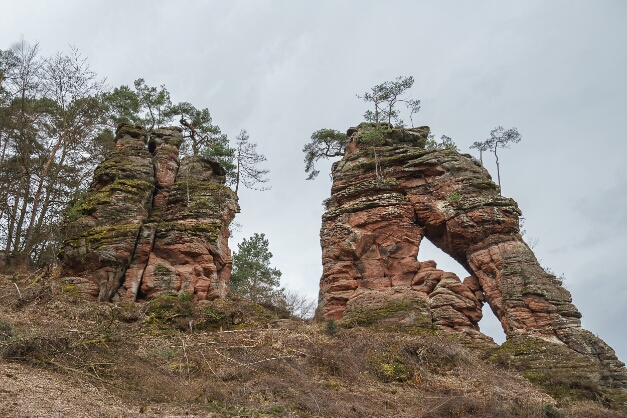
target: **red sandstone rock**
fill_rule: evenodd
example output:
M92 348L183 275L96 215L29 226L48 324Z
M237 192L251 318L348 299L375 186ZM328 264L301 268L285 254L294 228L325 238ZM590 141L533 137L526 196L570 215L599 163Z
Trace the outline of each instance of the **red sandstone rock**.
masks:
M146 134L141 127L121 123L117 132L116 148L96 170L93 183L79 212L84 215L70 225L78 234L65 241L61 256L65 276L74 276L86 296L106 301L113 297L128 300L150 298L162 294L177 294L183 291L189 292L194 300L223 298L227 295L232 261L228 247L229 225L239 208L235 194L225 185L225 172L217 163L197 157L184 158L179 169L178 148L182 141L180 128L159 128L152 133L148 149L145 144Z
M77 231L75 235L64 242L61 254L62 265L66 276L88 277L90 281L96 285L99 291L95 293L92 288L85 294L98 300L107 301L112 297L120 286L134 253L136 241L142 224L146 219L150 211L154 181L151 155L145 147L146 133L141 127L121 123L116 132L116 147L96 169L93 182L83 201L79 204L77 210L84 215L69 224L68 229Z
M528 335L565 343L575 351L592 357L601 356L607 358L610 378L627 387L627 374L610 347L580 327L580 314L572 303L570 294L553 275L544 271L519 233L520 210L514 200L502 196L489 174L475 159L452 150L426 150L423 146L429 131L426 127L407 130L396 128L386 133L386 144L377 148L380 177L376 177L371 148L360 148L359 139L364 126L348 130L351 141L344 158L332 165L333 187L322 222L321 237L323 267L318 312L323 318L357 322L375 318L379 321L422 321L440 328L476 337L483 301L487 302L501 322L508 337ZM437 269L434 262L416 262L419 246L423 237L428 239L460 263L471 274L462 282L455 275Z

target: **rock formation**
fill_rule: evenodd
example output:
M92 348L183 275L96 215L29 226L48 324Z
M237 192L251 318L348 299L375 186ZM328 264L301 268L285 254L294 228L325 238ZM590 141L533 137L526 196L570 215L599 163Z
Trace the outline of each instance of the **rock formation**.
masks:
M322 220L321 239L323 264L318 313L322 318L361 323L402 324L412 326L427 325L481 339L478 326L483 303L487 302L501 323L508 338L519 336L531 336L567 346L588 358L600 363L605 374L600 379L608 385L627 387L627 374L611 348L580 325L581 315L571 301L571 296L556 277L544 270L520 235L519 220L521 213L515 201L500 195L498 187L481 164L469 155L446 149L424 149L429 128L385 129L385 144L376 148L376 159L372 148L359 144L362 134L373 127L363 124L348 131L350 142L344 157L332 166L333 186ZM438 270L434 261L418 262L417 256L422 238L426 238L461 264L470 273L462 282L455 274Z
M82 292L94 300L107 301L112 299L131 300L150 298L158 294L176 294L186 290L197 300L224 298L227 294L231 268L230 250L227 245L229 234L228 226L239 209L236 195L225 185L225 172L218 163L197 157L185 157L179 163L179 147L183 140L180 128L161 128L152 132L147 146L148 135L142 127L121 123L116 131L116 147L96 169L93 182L85 196L74 208L74 218L69 220L67 230L74 232L65 240L60 256L66 283L77 286Z

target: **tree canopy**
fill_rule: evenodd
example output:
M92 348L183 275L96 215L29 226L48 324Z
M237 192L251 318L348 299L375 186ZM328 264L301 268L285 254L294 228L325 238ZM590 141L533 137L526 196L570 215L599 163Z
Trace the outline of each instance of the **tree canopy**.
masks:
M55 245L63 235L60 226L64 212L69 202L84 189L93 172L93 168L107 150L103 148L99 135L106 122L106 109L101 98L106 90L103 80L99 79L74 47L69 54L57 53L48 57L40 57L38 44L30 45L23 40L10 49L0 52L0 245L8 261L34 255L36 263L53 260L56 252Z
M407 92L414 84L413 76L405 77L400 76L392 80L376 85L362 95L356 95L361 99L372 104L375 109L368 109L364 114L364 119L374 125L366 128L360 137L359 142L371 148L375 159L375 171L378 179L381 175L378 159L377 148L384 143L383 129L392 129L392 122L403 127L403 122L400 118L400 110L396 107L400 103L404 103L409 111L413 127L413 115L420 110L420 100L411 99ZM349 139L346 135L335 130L326 128L315 131L311 136L311 141L302 148L305 155L305 170L308 175L307 180L311 180L317 177L320 171L315 168L315 163L321 159L326 159L344 155Z
M406 77L400 76L392 80L376 85L362 95L357 95L357 97L374 105L374 111L369 109L364 115L365 121L374 122L378 128L380 123L385 122L390 125L394 122L398 125L403 125L403 121L400 118L400 110L396 107L398 103L405 103L410 112L410 117L420 110L420 100L413 100L406 96L406 91L414 85L414 79L412 76Z
M484 141L480 142L475 142L469 147L472 149L477 149L480 153L480 158L481 164L483 164L482 153L489 150L494 153L496 162L499 191L500 194L501 189L500 166L498 151L499 148L503 149L510 148L511 144L520 142L522 138L516 127L506 130L501 126L499 126L490 131L490 137Z
M460 151L457 146L450 136L442 135L439 144L435 139L434 135L430 134L429 133L425 147L427 149L448 149L456 151Z
M307 180L312 180L318 176L319 170L315 169L315 164L319 159L340 156L344 156L345 148L348 143L347 135L336 130L330 129L321 129L314 132L311 136L311 142L304 146L303 151L305 154L305 170L308 175Z

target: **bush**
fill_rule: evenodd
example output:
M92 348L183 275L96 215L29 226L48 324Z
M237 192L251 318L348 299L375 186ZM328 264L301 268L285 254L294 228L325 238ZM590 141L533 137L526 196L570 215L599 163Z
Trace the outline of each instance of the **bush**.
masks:
M7 321L1 318L0 319L0 341L9 340L12 336L12 328L11 324Z

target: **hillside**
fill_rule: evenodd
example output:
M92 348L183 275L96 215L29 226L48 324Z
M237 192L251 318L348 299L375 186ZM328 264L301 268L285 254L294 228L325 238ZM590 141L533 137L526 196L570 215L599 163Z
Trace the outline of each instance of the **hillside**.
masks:
M508 342L500 347L489 344L470 344L432 327L386 327L376 323L342 327L333 322L310 322L297 319L280 319L277 313L246 301L230 299L193 303L185 298L159 297L147 303L95 303L82 300L76 288L63 282L53 273L1 275L0 279L0 415L16 417L63 416L91 417L176 416L255 417L270 416L319 417L621 417L627 410L623 391L601 387L591 381L573 357L538 344ZM530 358L549 360L543 370L526 369ZM560 374L546 369L557 357L561 366Z

